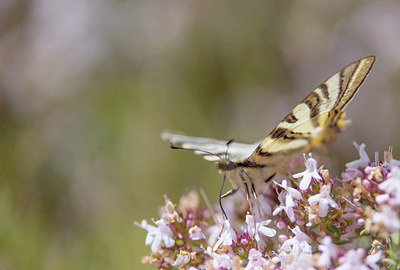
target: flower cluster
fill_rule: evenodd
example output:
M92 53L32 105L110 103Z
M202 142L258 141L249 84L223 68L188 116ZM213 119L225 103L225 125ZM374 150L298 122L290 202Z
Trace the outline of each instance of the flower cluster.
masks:
M339 269L399 269L400 265L400 161L393 159L391 148L384 152L384 160L380 162L378 153L372 162L365 150L365 144L355 144L361 158L348 163L340 178L333 178L328 169L318 168L317 161L310 155L304 155L306 170L287 178L267 185L256 201L253 197L250 202L255 210L251 215L244 194L238 193L225 199L223 204L230 220L224 220L217 210L201 206L197 192L193 191L182 198L177 207L165 196L165 204L160 211L160 219L152 221L154 226L144 221L135 224L148 232L145 242L151 249L151 255L144 258L142 262L151 264L160 269Z

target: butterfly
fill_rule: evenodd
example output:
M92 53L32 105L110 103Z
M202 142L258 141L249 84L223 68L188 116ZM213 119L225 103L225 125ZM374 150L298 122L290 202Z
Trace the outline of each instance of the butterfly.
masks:
M251 194L257 200L257 193L261 192L263 186L285 167L288 162L295 156L319 147L324 143L331 142L334 138L336 133L342 131L350 123L345 117L344 108L352 99L367 76L375 61L375 56L368 56L350 64L333 75L315 89L302 101L271 131L267 137L260 142L250 144L206 138L192 137L170 132L163 132L160 138L170 142L171 148L190 150L208 160L216 163L220 173L224 175L224 180L220 192L219 201L222 211L225 213L222 207L221 198L231 195L240 190L245 190L248 201ZM232 184L233 189L222 195L222 191L226 176Z

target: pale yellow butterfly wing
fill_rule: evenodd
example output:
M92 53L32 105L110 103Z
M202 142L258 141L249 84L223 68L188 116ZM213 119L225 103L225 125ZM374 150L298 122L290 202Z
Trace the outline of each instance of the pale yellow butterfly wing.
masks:
M341 130L344 124L344 108L351 100L368 74L375 60L375 56L370 56L354 62L344 68L332 76L313 91L284 118L277 126L258 146L251 155L248 160L257 164L262 164L270 166L276 165L284 159L290 157L303 151L308 151L313 147L318 147L323 141L330 141L338 129Z

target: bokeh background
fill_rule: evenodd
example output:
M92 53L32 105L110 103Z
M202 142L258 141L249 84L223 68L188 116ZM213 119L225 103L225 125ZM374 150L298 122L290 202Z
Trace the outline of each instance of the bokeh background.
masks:
M390 144L394 146L394 156L400 158L399 118L400 114L400 2L396 0L370 1L337 0L333 1L308 0L292 1L216 1L40 0L0 0L0 269L150 269L140 264L141 257L149 253L150 249L144 246L146 232L131 223L157 216L158 206L163 203L163 193L175 201L193 187L202 187L211 201L216 202L221 179L214 166L189 153L170 150L165 142L160 141L159 134L164 129L181 130L193 135L217 137L252 142L263 137L301 100L315 87L335 72L356 59L373 54L377 56L377 62L361 90L348 108L348 115L354 123L337 141L329 153L338 174L344 163L357 157L351 141L365 142L372 158L374 151L382 151Z

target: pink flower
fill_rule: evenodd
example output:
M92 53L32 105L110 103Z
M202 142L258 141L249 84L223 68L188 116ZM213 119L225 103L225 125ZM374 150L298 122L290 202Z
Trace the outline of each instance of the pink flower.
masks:
M201 230L198 226L193 226L195 227L191 227L188 232L189 232L189 238L192 240L196 240L205 239L205 237Z
M360 248L356 250L349 250L343 257L339 258L339 260L340 266L335 269L338 270L352 270L356 269L361 270L368 270L369 268L365 265L364 265L362 261L365 255L365 251Z
M262 253L259 251L255 249L251 249L249 253L248 259L248 263L244 270L261 270L263 269L263 265L266 261L266 259L262 257Z
M362 172L357 169L351 168L346 168L346 171L341 173L341 174L343 181L350 181L356 178L357 177L363 178L364 176Z
M182 222L182 218L179 215L175 208L175 206L167 196L168 195L164 194L164 198L165 204L160 210L160 214L161 218L169 223L174 223L175 221Z
M395 204L400 206L400 168L398 167L394 167L386 180L379 184L379 189L380 189L393 196Z

